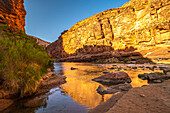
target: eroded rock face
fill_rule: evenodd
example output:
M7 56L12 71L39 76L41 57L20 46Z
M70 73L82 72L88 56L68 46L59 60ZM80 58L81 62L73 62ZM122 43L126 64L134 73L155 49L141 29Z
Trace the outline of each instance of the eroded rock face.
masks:
M112 50L124 49L127 47L132 47L137 49L136 51L140 52L144 57L148 57L158 61L160 61L160 58L165 59L169 61L170 55L168 51L170 47L168 42L170 35L170 0L132 0L119 8L110 9L106 11L97 14L91 17L79 22L67 31L64 32L59 39L59 40L51 44L48 48L49 52L56 58L59 56L66 57L57 51L61 50L68 54L72 54L73 57L79 48L83 48L86 46L103 46L112 47ZM58 47L58 43L61 42L63 43ZM89 54L86 52L80 55ZM104 52L108 50L102 49ZM93 51L90 48L89 51ZM99 49L94 49L97 50Z
M0 23L4 23L9 25L10 26L14 27L25 32L25 27L24 29L25 23L25 18L26 12L24 8L24 0L0 0Z

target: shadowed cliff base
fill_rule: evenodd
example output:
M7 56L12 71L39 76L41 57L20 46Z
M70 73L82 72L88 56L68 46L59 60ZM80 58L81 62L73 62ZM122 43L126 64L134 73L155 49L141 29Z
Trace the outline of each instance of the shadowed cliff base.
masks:
M47 48L48 53L52 55L52 57L54 57L56 61L63 62L90 62L107 63L154 63L148 58L144 58L141 53L137 52L136 53L136 48L132 47L133 46L124 48L126 49L122 49L114 50L111 46L99 45L86 45L82 47L84 48L80 48L75 51L75 53L71 54L66 53L63 46L63 38L60 36L58 40L54 42L50 45Z

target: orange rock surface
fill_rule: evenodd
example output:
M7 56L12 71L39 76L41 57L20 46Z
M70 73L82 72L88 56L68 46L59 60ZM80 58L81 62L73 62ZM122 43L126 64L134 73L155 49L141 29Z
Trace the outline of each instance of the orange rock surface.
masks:
M25 27L24 29L25 23L25 18L26 12L24 8L24 0L0 0L0 23L4 23L9 25L10 26L14 27L25 32Z

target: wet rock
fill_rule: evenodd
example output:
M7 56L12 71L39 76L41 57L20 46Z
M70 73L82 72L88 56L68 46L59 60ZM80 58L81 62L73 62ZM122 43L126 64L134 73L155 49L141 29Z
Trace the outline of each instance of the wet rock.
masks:
M153 68L157 68L157 66L153 66L152 68L155 69Z
M162 70L164 71L163 72L166 74L169 72L170 72L170 68L166 68Z
M105 89L106 91L106 88L105 88L100 85L99 86L96 90L99 94L100 93L104 92Z
M105 94L112 94L122 91L127 91L133 87L129 84L127 83L123 84L121 84L109 86L107 89L103 87L100 85L99 86L96 91L100 94L102 95Z
M146 87L148 85L144 85L141 87Z
M131 66L127 66L127 68L131 68Z
M148 73L143 73L145 74L140 74L137 76L143 80L147 80L148 78Z
M113 69L117 69L114 67L109 68L107 68L112 70Z
M162 79L158 80L160 79L156 80L152 80L152 83L162 83L164 81Z
M74 70L79 69L77 68L72 67L69 69Z
M139 66L139 68L144 68L144 66Z
M110 72L108 72L103 72L103 74L106 74Z
M123 84L122 84L110 86L107 90L109 90L113 89L123 91L127 91L132 88L131 84L127 83Z
M154 68L150 67L145 67L148 68L150 70L154 71Z
M102 95L107 94L113 94L119 92L118 90L113 89L109 89L109 90L105 88L100 85L99 86L96 91L98 91L96 92Z
M100 85L99 86L96 90L97 92L98 93L102 95L105 94L113 94L119 91L117 90L109 90L105 88Z
M167 67L162 67L164 66L158 68L161 70L167 69L165 68Z
M121 72L108 73L99 77L92 79L94 81L98 82L102 84L109 84L107 85L115 84L126 83L124 82L130 83L131 81L131 80L127 73L121 71Z
M7 108L11 105L12 105L14 101L9 99L0 99L0 111L1 111Z
M137 69L136 65L135 67L132 67L132 69Z
M165 73L156 72L154 73L149 73L139 74L138 77L144 80L148 80L149 83L160 83L164 81L165 80L170 79L170 74L169 73L166 75L163 74Z

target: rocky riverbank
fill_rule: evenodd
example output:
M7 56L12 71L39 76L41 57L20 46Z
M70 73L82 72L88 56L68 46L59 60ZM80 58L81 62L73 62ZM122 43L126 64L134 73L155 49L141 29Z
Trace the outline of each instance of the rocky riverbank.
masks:
M65 83L66 81L65 82L66 77L65 76L57 75L53 72L52 73L51 69L47 69L50 71L43 77L42 78L41 80L40 78L40 82L39 84L38 82L39 86L36 91L33 95L34 96L41 95L41 94L49 91L50 89L58 86ZM2 111L6 109L16 101L20 99L21 98L17 98L17 94L14 93L10 91L1 89L0 92L0 111ZM35 105L38 100L36 99L35 99L28 101L25 105L26 107L35 106Z
M89 113L129 113L138 113L136 112L143 113L148 113L146 112L153 113L168 113L170 110L170 103L169 99L170 91L170 80L166 80L165 82L156 84L152 84L144 87L139 87L130 89L128 92L122 92L118 94L112 96L109 100L105 102L93 109L88 112Z
M149 85L140 87L132 88L133 87L129 84L128 83L115 85L109 86L107 89L101 86L98 87L97 92L102 95L107 94L114 94L110 99L103 103L99 105L95 108L89 111L88 113L126 113L124 112L133 113L138 113L136 112L143 113L147 113L145 112L154 113L168 113L170 110L170 99L169 101L170 95L170 74L169 70L170 71L169 67L160 67L161 71L162 69L164 73L159 73L157 72L153 73L149 73L139 74L138 77L142 79L148 80ZM152 67L150 67L150 69L155 68L157 67L154 66ZM109 81L109 78L107 78L107 81ZM102 77L101 75L100 79ZM113 79L113 78L114 77L110 78Z

